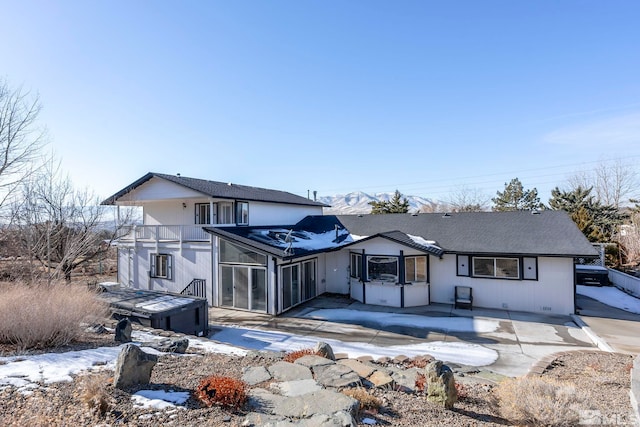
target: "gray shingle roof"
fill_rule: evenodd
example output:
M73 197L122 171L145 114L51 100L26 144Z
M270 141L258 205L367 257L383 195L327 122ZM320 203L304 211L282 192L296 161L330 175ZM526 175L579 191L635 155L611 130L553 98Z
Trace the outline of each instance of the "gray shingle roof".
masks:
M102 202L103 205L113 205L120 198L131 191L155 177L169 181L198 192L210 197L225 199L251 201L270 202L297 205L327 207L328 205L318 202L290 193L282 191L248 186L215 181L149 172L144 176L120 191L116 193Z
M368 236L396 230L406 234L420 236L428 240L433 240L447 252L485 254L539 255L570 257L577 256L597 256L597 252L565 212L544 210L535 215L528 211L508 212L475 212L443 214L428 214L338 215L338 219L353 235Z

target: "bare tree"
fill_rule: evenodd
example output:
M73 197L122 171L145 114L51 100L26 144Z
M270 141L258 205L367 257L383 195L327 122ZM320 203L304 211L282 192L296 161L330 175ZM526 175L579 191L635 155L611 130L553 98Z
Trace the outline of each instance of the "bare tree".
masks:
M636 266L640 265L640 212L633 212L630 217L630 221L621 227L620 236L620 248L628 265L631 266Z
M483 193L480 189L467 187L463 186L454 191L450 196L448 203L450 205L453 212L473 212L486 211L489 207L490 197Z
M598 201L605 205L610 205L619 208L630 199L639 195L639 189L640 178L636 169L631 164L618 159L619 160L605 161L601 162L592 171L581 171L576 173L568 179L569 184L572 190L579 188L588 188L593 187L594 194Z
M45 141L45 130L37 125L37 119L41 110L41 106L38 96L32 96L29 91L24 91L20 88L12 89L6 80L0 80L0 206L4 205L8 198L17 187L34 169L34 162L38 159Z
M21 187L21 197L13 205L13 213L14 223L20 231L20 240L23 249L33 263L42 267L41 271L45 271L49 280L61 277L69 281L74 270L81 266L103 259L122 228L128 225L126 219L118 223L108 219L109 212L113 213L113 208L100 205L99 201L89 190L76 190L67 176L63 176L52 160L40 171L24 181Z

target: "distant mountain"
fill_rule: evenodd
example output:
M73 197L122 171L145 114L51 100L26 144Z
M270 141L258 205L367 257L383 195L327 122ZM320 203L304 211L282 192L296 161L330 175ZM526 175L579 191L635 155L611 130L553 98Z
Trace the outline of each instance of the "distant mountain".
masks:
M318 197L318 201L331 206L332 207L323 209L325 214L363 214L370 213L371 209L369 202L376 201L389 201L394 195L394 193L376 193L371 195L366 193L357 191L342 195ZM433 205L434 201L418 196L413 196L403 195L409 202L409 212L416 212L424 205Z

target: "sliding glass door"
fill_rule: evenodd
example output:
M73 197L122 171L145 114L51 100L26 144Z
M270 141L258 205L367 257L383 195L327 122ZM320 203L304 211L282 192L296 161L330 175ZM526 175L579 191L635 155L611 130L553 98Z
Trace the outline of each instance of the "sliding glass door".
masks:
M235 308L262 311L266 311L266 269L258 267L220 265L220 305Z
M317 293L316 286L316 259L299 263L283 266L281 270L282 282L282 308L285 310L299 303L315 297Z

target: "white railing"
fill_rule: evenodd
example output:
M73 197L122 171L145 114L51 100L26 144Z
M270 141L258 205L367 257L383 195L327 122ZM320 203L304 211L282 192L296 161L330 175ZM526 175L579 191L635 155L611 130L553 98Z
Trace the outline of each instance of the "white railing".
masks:
M202 226L196 225L138 225L129 229L119 240L124 242L135 241L181 242L211 242L211 235L205 231Z
M628 274L612 269L608 269L608 276L610 281L617 287L621 288L627 292L635 296L640 298L640 278L632 276Z

